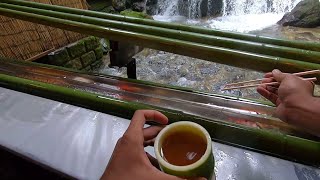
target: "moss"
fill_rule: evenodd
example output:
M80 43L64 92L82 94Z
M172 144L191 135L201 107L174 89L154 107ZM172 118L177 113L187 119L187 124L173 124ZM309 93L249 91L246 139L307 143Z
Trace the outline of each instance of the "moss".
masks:
M66 49L64 48L63 48L49 54L48 57L48 63L52 65L58 65L58 66L62 65L68 61L70 60L70 58Z
M63 66L67 68L78 69L76 70L82 69L82 65L80 59L81 58L78 58L74 59L68 62Z
M81 70L82 71L87 72L91 72L92 70L90 65L86 67Z
M131 10L123 10L125 11L121 11L120 14L124 16L128 16L137 18L148 19L152 19L152 17L146 14L147 13L133 11Z
M86 52L85 44L83 40L82 40L67 46L67 49L71 58L79 57L81 55Z
M97 61L90 65L92 70L96 70L100 68L103 64L104 63L100 60Z
M81 60L83 67L86 67L96 60L96 57L94 51L89 51L91 52L86 53L81 56Z
M101 45L100 47L99 47L94 50L96 58L96 60L100 60L103 56L103 50Z
M89 5L89 9L92 10L96 11L100 11L105 8L111 5L111 1L107 1L95 0L92 0L88 1Z
M116 14L120 14L111 6L107 6L109 7L106 7L99 11L101 11L102 12Z
M85 44L86 50L89 51L96 49L98 46L99 48L99 38L98 38L94 36L89 36L91 37L88 37L83 40Z

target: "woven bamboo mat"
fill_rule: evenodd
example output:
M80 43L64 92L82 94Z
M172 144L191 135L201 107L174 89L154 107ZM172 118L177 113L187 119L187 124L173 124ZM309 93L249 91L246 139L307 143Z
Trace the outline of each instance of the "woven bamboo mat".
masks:
M0 16L0 56L4 56L4 57L22 60L34 60L38 57L46 54L54 50L76 41L85 37L85 35L64 30L28 22L11 18ZM88 9L87 5L86 0L33 0L33 1L42 3L58 5L65 6L82 9Z

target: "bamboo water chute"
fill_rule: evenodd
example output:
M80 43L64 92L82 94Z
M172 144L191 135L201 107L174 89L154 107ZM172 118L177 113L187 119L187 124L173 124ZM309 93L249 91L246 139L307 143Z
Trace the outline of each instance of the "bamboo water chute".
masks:
M83 11L75 9L31 2L12 0L5 0L5 3L0 3L0 14L42 24L88 34L104 37L118 41L125 41L137 44L142 46L189 56L220 63L239 67L262 71L269 71L275 68L282 69L289 72L313 69L320 69L320 43L303 42L284 40L233 33L194 27L164 23L149 20L145 20L89 11Z

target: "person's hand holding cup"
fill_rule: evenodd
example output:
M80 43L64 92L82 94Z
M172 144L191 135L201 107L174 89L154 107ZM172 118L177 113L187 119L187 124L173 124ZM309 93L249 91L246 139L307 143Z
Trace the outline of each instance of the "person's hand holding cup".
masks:
M163 126L151 126L144 128L146 121L153 121L159 124L166 125L168 122L168 118L161 113L153 110L139 110L135 112L135 113L128 128L122 137L118 141L112 155L110 160L101 178L101 179L112 180L114 179L119 180L132 180L130 179L149 180L151 179L156 180L183 180L182 178L166 173L159 170L159 165L156 159L146 152L145 153L144 147L153 145L154 139L163 128ZM196 177L194 176L186 179L199 180L205 180L204 176L200 176ZM213 170L213 166L212 168L209 170Z
M156 138L154 146L155 148L155 153L161 169L165 173L185 178L203 177L208 179L212 178L214 170L214 158L212 152L212 142L209 133L201 126L197 124L192 122L183 121L169 125L162 129Z

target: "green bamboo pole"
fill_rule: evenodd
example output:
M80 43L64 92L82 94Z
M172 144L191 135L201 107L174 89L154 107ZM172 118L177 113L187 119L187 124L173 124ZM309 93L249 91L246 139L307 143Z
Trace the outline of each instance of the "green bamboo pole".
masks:
M320 43L315 43L303 41L294 41L261 36L246 34L216 30L198 27L171 23L167 23L161 22L145 19L141 19L130 17L126 17L118 15L104 13L86 10L86 11L78 9L73 8L69 8L61 6L43 4L39 3L23 1L19 0L3 0L3 2L20 5L39 8L58 11L75 14L88 16L120 21L133 23L153 26L172 29L177 30L193 32L203 34L212 35L231 38L250 41L276 45L283 46L298 48L303 49L316 51L320 51Z
M161 28L136 24L103 19L77 15L68 13L63 13L59 12L27 7L8 4L0 3L0 7L26 12L53 17L87 23L95 25L100 25L106 27L114 28L146 34L154 35L176 39L210 45L217 46L239 50L253 53L264 54L278 57L282 57L301 61L305 61L315 63L320 63L320 52L285 47L258 43L245 41L234 39L213 36L174 30L171 29Z
M249 53L222 48L214 47L197 43L188 42L179 40L131 32L94 25L56 18L40 15L0 8L0 14L2 15L16 18L33 22L82 33L94 35L102 37L110 37L111 40L115 40L129 42L146 47L175 53L185 55L219 63L266 72L279 67L287 72L294 72L313 69L320 69L320 64L311 63L282 58L277 58L269 56Z
M257 99L243 98L237 96L222 94L210 93L198 91L191 88L178 86L163 84L159 84L159 83L141 80L124 78L116 76L109 75L96 73L92 72L85 72L78 70L53 65L37 63L35 62L25 61L21 61L13 59L6 58L0 56L0 62L4 63L8 63L8 62L16 64L20 64L27 65L33 67L37 67L41 66L42 68L55 69L65 72L72 72L80 74L87 74L104 78L108 78L127 82L140 84L148 86L165 88L170 89L199 94L216 97L243 102L253 103L265 106L274 107L274 103L273 105L270 101L261 100Z
M35 95L54 100L60 101L74 105L98 111L125 118L130 119L135 111L141 109L152 109L157 110L165 114L169 118L170 123L187 120L195 122L206 128L213 140L227 144L233 145L282 158L318 167L320 166L320 157L318 154L320 151L320 142L309 140L275 132L247 127L226 122L216 121L212 119L206 119L197 117L192 115L184 114L183 112L165 109L134 102L130 102L112 98L101 96L97 94L50 84L20 78L6 75L0 73L0 86L11 89Z

